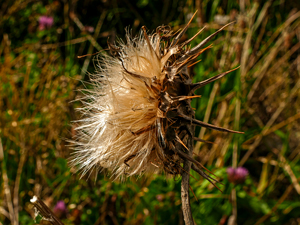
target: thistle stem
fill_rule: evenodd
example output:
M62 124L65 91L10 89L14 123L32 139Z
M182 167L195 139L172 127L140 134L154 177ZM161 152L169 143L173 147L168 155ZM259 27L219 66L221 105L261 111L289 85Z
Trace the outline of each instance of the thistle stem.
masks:
M184 158L183 168L183 172L181 173L182 177L181 189L182 209L184 217L185 224L188 225L193 225L195 224L192 216L191 205L190 207L189 188L190 172L192 164L192 163L188 158ZM188 156L192 157L193 151L193 137L189 136L188 140L187 141L187 148L190 150L187 152Z
M183 170L181 173L182 176L181 191L182 208L185 224L188 225L193 225L195 224L193 219L192 214L190 203L189 192L189 188L190 172L192 164L191 160L187 159L193 157L193 145L194 141L193 141L195 126L191 123L186 127L190 132L187 133L188 136L186 142L186 148L190 150L185 153L190 157L184 157L183 160ZM194 118L194 112L191 107L191 99L187 99L185 100L186 104L182 104L180 109L178 110L184 112L184 114L188 115L192 118ZM190 77L188 72L185 68L184 72L188 75L187 77ZM191 82L191 78L188 78L187 82ZM184 140L184 137L178 137L182 140ZM180 151L180 149L177 150Z
M184 160L183 169L188 172L182 172L182 176L181 193L182 205L182 209L184 217L185 224L188 225L194 225L194 223L191 210L189 195L189 179L190 177L189 172L191 168L191 164L193 164L187 159Z

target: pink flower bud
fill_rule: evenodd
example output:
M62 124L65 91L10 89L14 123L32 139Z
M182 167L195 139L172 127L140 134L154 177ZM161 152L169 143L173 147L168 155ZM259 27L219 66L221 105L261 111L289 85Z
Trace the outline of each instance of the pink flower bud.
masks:
M39 19L39 28L40 30L44 30L45 28L49 28L53 26L54 22L54 21L53 17L45 16L41 16Z
M234 168L230 167L228 168L227 169L228 179L231 183L236 184L241 184L245 182L246 178L249 173L247 169L243 167Z
M54 214L59 218L61 218L65 216L66 216L67 212L67 208L64 202L64 201L61 200L57 202L53 210Z
M85 25L84 30L90 33L93 33L94 31L94 27L90 26L86 26Z

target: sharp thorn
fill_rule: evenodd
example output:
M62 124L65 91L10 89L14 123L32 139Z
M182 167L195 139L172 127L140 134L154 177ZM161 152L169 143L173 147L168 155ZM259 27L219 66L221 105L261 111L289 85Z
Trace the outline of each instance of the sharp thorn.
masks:
M194 47L179 59L179 61L183 61L188 57L192 55L197 54L204 45L206 44L214 37L225 28L230 25L234 23L235 23L235 21L230 23L229 23L224 26L217 31L206 38L196 46Z
M229 73L234 71L240 68L240 66L238 66L238 67L215 76L203 81L197 83L191 84L191 88L190 93L191 93L195 92L198 89L206 85L223 77Z
M154 54L156 56L157 60L161 60L160 59L153 48L150 42L149 38L147 34L146 27L144 26L142 26L143 31L144 35L145 38L148 46L151 53L152 54Z
M188 44L200 34L205 28L205 25L201 30L196 33L193 37L181 44L181 48Z
M223 193L221 189L215 184L209 179L211 179L215 181L216 182L221 183L217 181L208 175L206 174L193 164L192 165L192 169L198 173L200 175L210 182L210 183L220 191Z
M236 131L225 128L215 126L215 125L210 124L197 120L193 118L191 118L183 114L179 113L178 115L185 119L190 121L195 125L202 126L200 127L205 127L207 128L216 130L224 132L237 133L243 134L245 132Z
M197 137L193 137L194 140L201 142L210 144L214 144L215 143L205 140L201 139Z
M190 24L194 18L197 12L197 10L192 17L186 25L181 31L173 40L170 46L171 47L175 46L186 31L188 28Z

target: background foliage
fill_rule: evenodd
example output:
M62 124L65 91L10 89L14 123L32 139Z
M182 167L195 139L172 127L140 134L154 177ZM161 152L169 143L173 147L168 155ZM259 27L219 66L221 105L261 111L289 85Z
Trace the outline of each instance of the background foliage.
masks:
M0 148L1 177L0 182L0 224L35 224L34 211L29 201L33 195L40 196L52 209L59 200L66 202L67 212L62 215L64 224L183 224L180 195L180 178L168 179L160 175L129 180L125 183L112 182L103 174L91 174L91 180L86 176L82 178L68 167L67 160L71 153L66 140L75 135L76 124L71 122L80 117L74 110L80 104L72 101L81 95L76 91L84 87L83 81L89 81L86 71L94 72L94 61L90 55L80 58L76 56L91 54L106 48L108 36L111 41L124 37L126 27L130 27L130 31L134 36L144 24L150 31L162 24L171 25L176 30L186 23L194 12L198 10L197 18L192 23L185 38L192 36L206 24L206 29L193 41L194 45L226 23L234 20L238 22L213 39L214 47L201 55L201 62L190 68L196 82L241 65L240 69L200 90L201 99L193 102L197 118L213 124L244 131L244 135L227 134L197 128L196 135L215 144L195 144L196 159L220 177L224 185L219 185L223 193L194 173L191 179L191 199L193 215L197 224L232 224L231 219L236 215L238 224L299 224L300 190L299 180L300 176L300 123L300 54L300 5L297 1L205 0L177 0L173 1L143 0L134 1L126 0L99 1L55 0L51 1L33 0L2 1L0 7L0 137L4 148ZM234 185L228 181L225 169L230 166L245 166L250 173L244 184ZM40 31L39 17L45 15L53 17L54 25Z

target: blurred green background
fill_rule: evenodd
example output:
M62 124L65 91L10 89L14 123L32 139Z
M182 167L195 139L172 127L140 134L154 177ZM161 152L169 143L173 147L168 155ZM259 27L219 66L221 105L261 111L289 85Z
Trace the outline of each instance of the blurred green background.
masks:
M229 134L197 128L196 135L215 144L195 143L196 159L221 178L220 192L205 180L192 172L191 187L194 193L190 192L193 216L197 224L232 225L232 218L237 217L237 224L274 224L279 225L300 224L300 154L300 1L204 0L167 0L163 1L155 0L55 0L51 1L33 0L0 1L0 137L2 141L0 148L0 224L36 224L41 218L34 219L34 210L29 200L35 195L40 196L53 210L59 201L64 201L67 209L57 214L65 224L184 224L181 208L180 190L181 178L166 178L162 175L154 175L137 179L133 178L123 183L112 181L102 173L82 177L67 166L71 151L66 140L74 137L76 124L70 122L80 118L74 109L81 106L79 102L71 102L82 95L77 91L86 87L82 81L90 81L87 72L94 73L95 63L90 55L78 58L83 55L95 53L107 47L107 39L113 41L124 38L126 26L136 36L143 24L151 31L163 24L172 26L176 30L182 27L197 9L198 13L184 39L191 37L205 25L206 29L193 41L192 47L229 21L237 21L234 25L227 28L211 41L214 47L200 56L201 62L189 69L196 82L241 65L240 69L198 91L202 98L192 103L198 119L220 126L243 131L243 135ZM226 167L244 166L250 172L244 183L235 185L229 182ZM42 24L41 16L48 19L48 24Z

